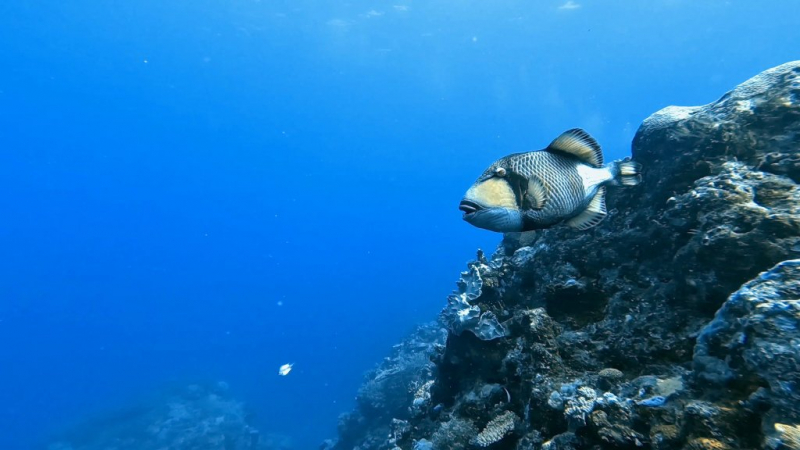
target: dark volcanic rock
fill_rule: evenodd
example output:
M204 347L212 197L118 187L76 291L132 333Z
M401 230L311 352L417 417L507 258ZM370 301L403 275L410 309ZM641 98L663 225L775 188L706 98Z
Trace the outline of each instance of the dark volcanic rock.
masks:
M717 395L721 400L734 400L745 397L749 408L766 411L762 419L762 430L776 449L781 436L777 423L800 424L800 259L784 262L745 285L729 298L710 323L701 331L695 350L695 377L709 385L707 390L713 392L714 385L721 390Z
M507 235L490 261L480 253L464 273L439 320L449 331L444 349L432 353L436 367L425 369L424 401L402 418L402 433L374 433L362 426L343 426L339 449L385 449L399 448L588 449L615 448L704 449L799 448L798 385L800 333L797 321L797 265L788 261L751 282L758 274L800 254L800 61L767 70L710 105L690 108L668 107L644 121L633 142L632 158L644 165L642 185L609 192L607 221L584 233L560 226L539 232ZM389 430L391 414L382 416L380 429ZM416 400L402 393L410 408Z

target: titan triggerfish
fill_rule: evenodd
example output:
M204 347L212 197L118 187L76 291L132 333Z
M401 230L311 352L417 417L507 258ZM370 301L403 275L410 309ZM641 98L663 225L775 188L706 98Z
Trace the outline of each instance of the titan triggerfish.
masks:
M606 186L613 185L633 186L641 181L641 165L627 158L604 165L602 151L596 140L583 130L576 128L564 132L545 149L508 155L494 162L469 189L460 204L459 209L464 212L463 219L477 227L498 232L517 232L548 228L561 222L580 231L598 225L607 215L605 202Z

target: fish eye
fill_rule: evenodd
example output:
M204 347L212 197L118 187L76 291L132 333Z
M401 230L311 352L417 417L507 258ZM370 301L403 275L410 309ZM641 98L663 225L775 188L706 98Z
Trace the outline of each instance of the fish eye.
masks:
M506 169L502 167L499 167L495 169L495 175L499 177L505 177L506 173Z

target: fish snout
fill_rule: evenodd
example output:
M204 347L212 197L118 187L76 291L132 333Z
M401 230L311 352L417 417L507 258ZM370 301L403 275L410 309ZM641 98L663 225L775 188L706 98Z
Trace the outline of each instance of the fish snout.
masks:
M462 219L476 227L499 232L510 232L521 231L523 225L522 220L522 216L519 210L500 207L486 207L466 199L461 201L459 208L463 213Z
M466 215L474 213L481 209L481 206L474 202L466 199L465 199L460 202L459 206L459 210L460 210Z

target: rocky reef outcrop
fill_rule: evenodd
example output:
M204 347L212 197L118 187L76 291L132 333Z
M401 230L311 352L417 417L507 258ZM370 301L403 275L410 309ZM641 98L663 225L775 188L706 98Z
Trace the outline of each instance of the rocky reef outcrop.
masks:
M380 448L387 443L393 444L398 438L408 433L409 418L432 409L430 389L434 382L435 366L431 359L442 353L448 331L433 322L418 327L406 340L395 346L390 356L386 357L376 368L365 375L365 380L356 397L357 407L353 412L341 415L339 423L339 438L337 442L326 442L323 447L350 448Z
M287 450L294 448L289 437L261 433L249 423L251 414L241 401L232 399L224 382L208 385L193 384L184 388L171 390L149 401L107 413L86 422L64 433L47 446L47 450L180 450L186 449L211 450Z
M364 386L376 385L386 398L370 393L390 408L373 408L375 401L362 402L341 421L339 441L328 445L336 449L695 449L800 449L800 260L800 114L800 61L767 70L705 107L667 107L645 120L634 138L631 157L644 165L643 182L636 188L613 190L608 195L609 217L599 226L582 233L562 226L534 233L507 235L490 259L481 253L468 266L438 320L447 337L431 332L426 345L417 334L412 340L429 363L411 364L397 386L380 385L380 370Z

